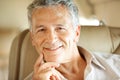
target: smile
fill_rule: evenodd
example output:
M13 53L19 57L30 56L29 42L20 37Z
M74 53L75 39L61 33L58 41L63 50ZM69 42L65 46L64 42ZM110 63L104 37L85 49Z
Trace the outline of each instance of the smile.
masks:
M43 49L50 52L54 52L57 51L63 47L61 46L57 47L49 48L45 48Z

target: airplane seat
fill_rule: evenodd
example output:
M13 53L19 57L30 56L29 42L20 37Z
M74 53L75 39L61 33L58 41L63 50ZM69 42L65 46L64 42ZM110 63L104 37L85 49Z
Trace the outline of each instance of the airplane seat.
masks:
M27 33L27 34L23 42L23 44L21 50L21 56L20 60L21 58L20 63L20 67L19 76L19 80L24 80L24 78L28 76L33 70L34 66L34 64L36 60L39 55L38 54L32 45L30 37L30 33Z
M13 41L11 48L9 59L9 67L8 80L24 80L25 77L33 70L33 66L35 61L36 60L38 55L31 43L30 40L29 30L26 30L22 32L17 36L15 38Z
M9 60L9 73L8 80L24 80L24 78L30 74L33 70L33 67L36 60L38 56L38 53L37 53L32 45L30 37L30 33L29 30L24 30L26 31L20 32L22 33L15 37L15 39L13 41L11 48L11 50ZM89 50L94 51L109 53L116 53L120 54L120 28L111 28L104 26L82 26L81 31L81 32L78 44L79 45Z

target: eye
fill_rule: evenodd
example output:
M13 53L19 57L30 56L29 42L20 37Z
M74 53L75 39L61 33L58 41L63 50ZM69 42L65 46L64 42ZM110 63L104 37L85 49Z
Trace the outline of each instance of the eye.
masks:
M45 32L47 30L44 28L40 28L35 32L39 33L37 32Z
M67 28L61 27L57 27L57 31L65 31L66 29Z
M59 27L58 26L58 30L63 30L65 28Z
M57 27L57 31L64 31L66 29L62 27Z
M40 32L45 31L44 27L43 29L39 29L38 31Z

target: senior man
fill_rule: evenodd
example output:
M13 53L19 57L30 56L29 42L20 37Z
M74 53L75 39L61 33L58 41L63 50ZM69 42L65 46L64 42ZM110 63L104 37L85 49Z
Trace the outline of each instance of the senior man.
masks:
M110 55L98 54L91 52L86 51L86 50L79 46L77 46L77 42L79 38L80 32L79 18L78 9L72 0L35 0L29 5L28 10L28 15L30 26L30 30L32 41L33 47L34 45L39 55L40 55L35 64L33 73L29 75L26 79L27 80L31 80L29 79L36 80L116 80L120 79L120 56L116 55Z

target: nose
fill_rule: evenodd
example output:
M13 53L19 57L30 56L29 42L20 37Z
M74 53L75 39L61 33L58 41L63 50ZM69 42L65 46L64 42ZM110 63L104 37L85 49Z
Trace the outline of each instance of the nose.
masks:
M57 39L57 35L55 31L54 30L50 30L47 34L46 38L47 36L47 42L54 43Z

